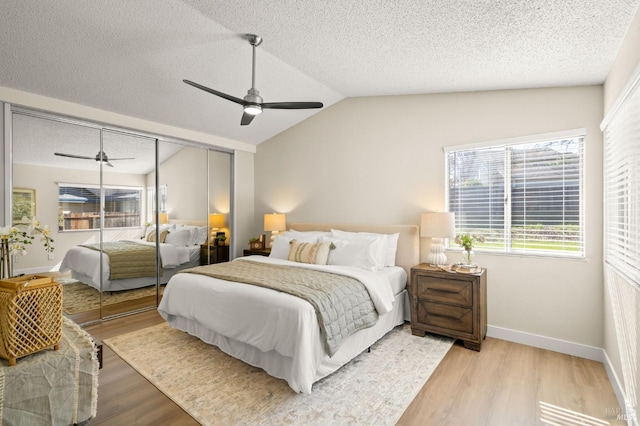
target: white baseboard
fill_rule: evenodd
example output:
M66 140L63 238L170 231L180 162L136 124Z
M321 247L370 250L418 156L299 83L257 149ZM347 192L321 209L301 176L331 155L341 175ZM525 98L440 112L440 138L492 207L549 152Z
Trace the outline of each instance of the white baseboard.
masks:
M579 357L600 362L604 362L604 349L591 346L533 334L495 326L488 326L487 336L539 348Z
M625 396L624 389L615 372L609 358L604 349L591 346L533 334L495 326L487 326L487 336L512 342L583 358L603 363L604 368L611 383L620 407L625 407Z
M54 271L56 269L54 268L50 268L44 267L34 268L16 269L15 266L13 272L12 270L12 275L14 276L25 275L42 273Z
M603 364L608 377L611 383L620 407L626 407L625 401L626 397L624 387L620 381L616 373L606 352L603 350L604 359ZM638 419L636 418L627 423L630 425L638 425Z

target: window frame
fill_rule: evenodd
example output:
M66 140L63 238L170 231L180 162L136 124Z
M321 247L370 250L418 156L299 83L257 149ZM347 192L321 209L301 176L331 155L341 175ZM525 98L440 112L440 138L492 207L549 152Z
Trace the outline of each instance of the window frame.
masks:
M144 204L143 195L144 197L144 187L140 186L116 185L83 184L59 182L58 185L58 209L59 213L58 222L58 232L76 232L99 231L100 227L83 228L73 229L72 228L66 229L64 226L64 219L62 207L62 203L59 199L61 192L61 188L65 187L69 188L90 189L95 189L99 190L100 197L98 211L104 207L102 207L104 200L103 191L106 189L112 190L135 191L139 193L138 203L139 215L139 225L123 226L107 226L106 220L103 230L136 229L140 229L144 224L143 220Z
M543 257L577 259L585 259L587 250L586 243L585 225L586 221L585 210L586 201L585 197L586 163L586 129L579 128L569 130L504 139L487 141L469 144L443 147L444 156L445 184L445 204L447 211L451 211L450 204L451 188L449 163L449 154L453 152L467 151L491 148L502 149L506 152L511 147L521 145L550 142L577 138L581 139L579 162L579 181L578 198L579 202L578 213L579 221L578 230L578 250L572 251L564 249L560 250L540 250L524 248L512 248L512 231L514 227L512 214L513 210L511 188L513 183L511 173L512 168L510 162L511 158L505 154L503 167L504 175L504 199L505 205L503 217L503 238L501 247L483 247L481 243L474 246L474 251L479 252L503 255L513 255L531 257ZM459 249L451 238L447 245L447 249L452 250ZM460 229L457 214L456 217L456 234L462 233ZM563 192L563 203L568 195Z

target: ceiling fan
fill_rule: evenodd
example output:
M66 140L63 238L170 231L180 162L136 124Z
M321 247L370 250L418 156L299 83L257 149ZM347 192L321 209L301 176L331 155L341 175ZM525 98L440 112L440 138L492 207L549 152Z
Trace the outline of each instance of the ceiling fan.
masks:
M97 162L101 162L106 165L110 167L115 167L109 161L124 160L132 160L136 158L111 158L110 160L104 151L99 151L95 157L82 156L78 155L62 153L55 152L54 155L65 157L81 159L94 160Z
M183 82L202 90L231 101L243 106L243 113L240 124L244 126L250 124L254 117L262 112L263 109L304 109L323 108L322 102L282 102L264 103L262 97L259 96L259 92L255 87L255 71L256 47L260 45L263 41L261 37L253 34L246 34L246 38L253 48L252 73L252 85L246 96L242 99L226 94L185 79Z

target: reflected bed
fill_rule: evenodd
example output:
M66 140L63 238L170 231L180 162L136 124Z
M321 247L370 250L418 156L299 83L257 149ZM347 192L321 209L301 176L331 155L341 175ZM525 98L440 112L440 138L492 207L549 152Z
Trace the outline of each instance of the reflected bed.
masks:
M136 274L135 263L130 266L130 270L124 272L112 270L111 260L109 255L96 249L97 245L93 248L83 245L76 246L67 251L60 266L60 272L71 272L71 277L100 291L118 291L136 289L156 284L155 267L155 228L149 227L141 239L104 243L119 248L119 244L131 246L131 250L147 249L151 251L151 267L147 264L146 271ZM179 224L161 225L160 229L161 241L159 245L159 253L162 267L160 278L160 284L166 284L171 277L181 270L199 265L200 253L200 246L207 238L207 226L199 226Z

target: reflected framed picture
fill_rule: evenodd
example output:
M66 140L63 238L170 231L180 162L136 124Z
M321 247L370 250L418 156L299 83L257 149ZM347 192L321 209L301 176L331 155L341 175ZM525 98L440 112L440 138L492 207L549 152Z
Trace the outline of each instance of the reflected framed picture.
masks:
M23 188L14 188L12 194L12 225L24 224L23 219L25 216L30 221L36 214L36 193L35 189Z

